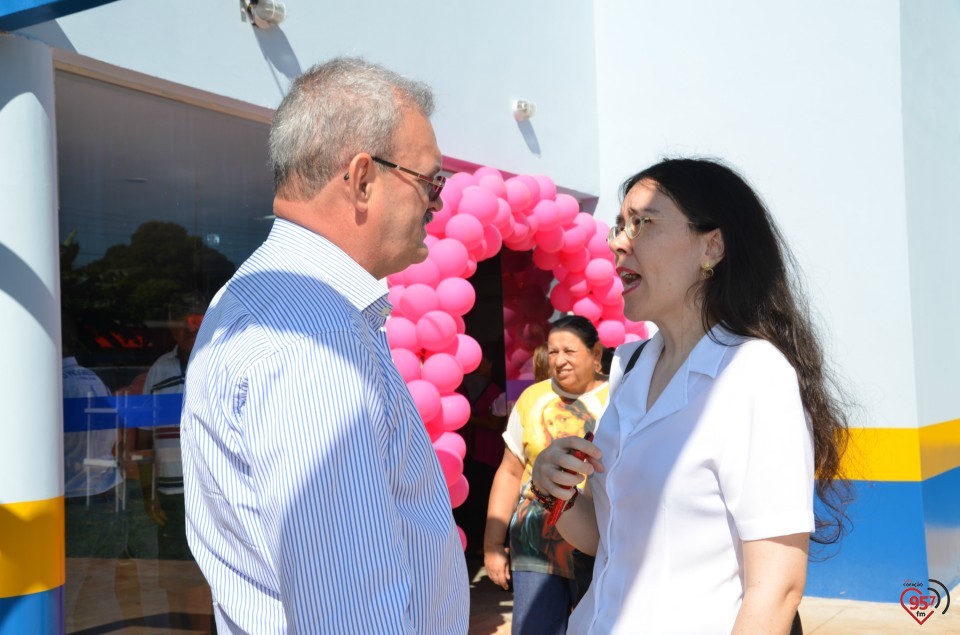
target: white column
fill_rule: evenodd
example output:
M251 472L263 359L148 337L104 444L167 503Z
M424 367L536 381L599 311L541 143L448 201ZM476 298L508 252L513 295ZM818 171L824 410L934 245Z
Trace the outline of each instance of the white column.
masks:
M51 51L46 45L11 35L0 35L0 328L3 334L3 358L0 368L0 543L0 603L19 602L12 619L0 622L0 635L17 632L47 632L58 619L58 601L63 583L63 536L62 415L57 177L54 102L54 78Z

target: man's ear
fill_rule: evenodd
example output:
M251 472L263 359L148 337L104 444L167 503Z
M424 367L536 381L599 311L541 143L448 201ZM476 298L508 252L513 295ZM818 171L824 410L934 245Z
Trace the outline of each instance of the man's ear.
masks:
M351 160L343 177L348 192L356 207L365 211L368 204L377 175L372 157L366 153L359 153Z

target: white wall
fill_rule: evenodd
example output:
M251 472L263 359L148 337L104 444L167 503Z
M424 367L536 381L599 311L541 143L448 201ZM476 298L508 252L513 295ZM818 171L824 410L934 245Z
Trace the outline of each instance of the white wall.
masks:
M270 108L277 106L291 79L316 62L341 54L359 55L429 82L438 94L438 111L434 119L442 151L452 157L517 173L548 174L562 186L595 195L599 186L591 4L577 0L543 0L442 4L425 1L345 3L286 0L288 19L277 28L260 31L241 21L237 0L207 1L181 0L159 3L154 0L123 0L21 31L48 44L143 73ZM531 125L536 144L528 144L511 111L513 99L534 100L538 109Z
M786 4L752 0L724 3L695 0L609 0L595 4L601 193L598 215L610 221L617 211L616 188L624 178L666 155L707 155L725 158L751 181L776 216L807 278L810 298L821 320L827 351L864 410L856 415L856 423L869 426L913 427L918 423L912 350L913 331L906 231L900 84L900 8L896 0L814 1Z
M904 146L912 302L914 317L913 331L917 372L916 381L920 424L932 424L959 418L960 400L957 396L957 361L960 357L960 330L956 326L960 313L960 251L957 240L960 235L960 37L960 5L956 2L902 2Z

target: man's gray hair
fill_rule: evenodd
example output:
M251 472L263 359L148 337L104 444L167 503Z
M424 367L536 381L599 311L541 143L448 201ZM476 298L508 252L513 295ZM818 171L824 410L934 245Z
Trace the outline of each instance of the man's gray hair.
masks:
M381 66L356 58L341 57L314 66L295 79L276 112L269 138L270 160L274 175L274 187L277 195L292 200L306 200L316 195L330 180L344 171L353 157L361 152L390 159L394 153L394 138L404 108L415 108L426 117L432 116L434 105L432 92L427 85L404 77Z

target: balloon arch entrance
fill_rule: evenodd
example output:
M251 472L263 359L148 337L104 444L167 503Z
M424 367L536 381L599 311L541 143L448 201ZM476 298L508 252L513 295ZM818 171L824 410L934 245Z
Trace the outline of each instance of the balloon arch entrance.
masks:
M389 297L395 309L385 326L392 355L422 417L443 470L453 509L465 503L470 487L463 473L467 446L457 431L470 419L471 404L458 390L464 377L478 368L483 355L480 344L467 333L464 317L474 307L477 292L468 280L476 273L479 262L501 256L504 366L507 380L532 380L532 352L544 339L555 311L584 316L597 326L602 345L611 347L646 336L645 324L628 321L623 314L622 289L607 242L608 226L582 211L576 198L560 192L549 177L524 175L506 178L494 168L482 167L472 172L457 172L448 179L442 194L444 206L427 226L428 259L388 277ZM460 528L461 540L466 548L466 536Z

